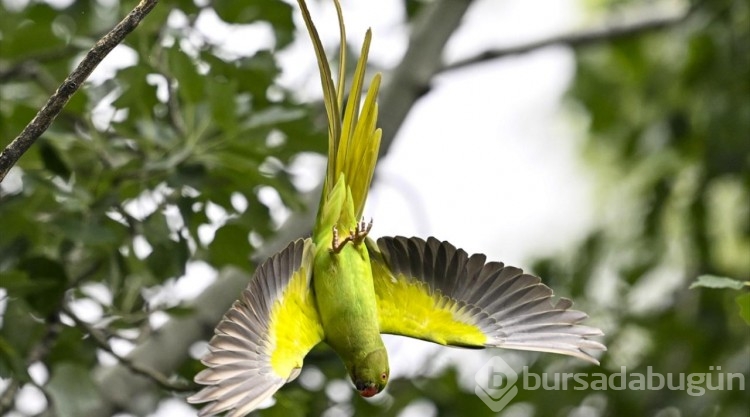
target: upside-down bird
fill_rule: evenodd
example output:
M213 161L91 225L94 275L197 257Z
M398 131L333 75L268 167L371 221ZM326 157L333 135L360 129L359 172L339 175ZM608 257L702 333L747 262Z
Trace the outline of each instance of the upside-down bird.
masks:
M373 224L361 219L377 159L382 131L376 127L378 111L376 100L381 78L377 73L371 80L362 103L365 69L372 34L368 29L355 70L348 99L344 101L345 79L345 32L341 8L336 0L341 40L337 84L333 80L327 57L304 0L298 0L317 57L328 122L328 161L315 225L311 237L294 241L260 265L245 290L217 326L202 362L208 367L194 377L204 388L187 399L192 403L209 403L200 410L201 417L228 411L230 416L242 416L252 411L284 385L299 375L305 355L316 345L325 341L341 358L356 390L365 398L383 391L390 374L387 352L380 334L393 334L434 342L442 345L475 348L504 348L559 353L598 363L589 352L606 349L591 337L603 335L599 329L579 324L588 316L571 308L572 302L564 298L552 303L552 291L539 278L498 262L488 262L483 254L470 255L450 243L433 238L382 237L376 241L367 236Z

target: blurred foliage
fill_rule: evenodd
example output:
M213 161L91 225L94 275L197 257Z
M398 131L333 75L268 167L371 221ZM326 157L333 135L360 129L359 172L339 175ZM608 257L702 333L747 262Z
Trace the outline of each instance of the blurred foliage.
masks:
M152 293L183 275L188 263L203 261L218 269L234 265L247 269L252 252L276 231L270 205L260 195L271 190L288 209L301 210L300 194L291 181L289 166L300 153L324 151L326 133L317 108L301 102L276 82L280 71L274 56L295 38L292 6L280 0L243 2L164 0L118 49L131 52L135 61L100 82L86 84L0 187L0 287L3 291L0 336L0 378L31 386L28 366L41 363L51 377L40 385L60 416L84 410L95 388L89 371L100 362L96 343L61 313L63 305L83 301L95 303L103 313L95 326L108 336L137 343L153 333L150 318L158 312L183 317L195 314L177 301L154 298ZM578 248L553 259L538 260L534 270L560 292L572 296L607 333L608 351L600 368L579 366L582 371L614 373L627 366L629 372L708 372L709 365L744 374L750 384L750 329L737 312L748 311L748 288L735 291L687 288L700 275L715 275L747 280L750 273L750 1L715 0L702 2L698 11L679 28L598 45L577 52L578 72L568 97L572 115L587 125L582 151L600 182L602 222ZM0 136L3 146L22 129L86 50L135 4L81 0L57 9L43 2L0 2ZM494 415L469 388L459 384L455 370L395 381L380 401L368 402L355 396L336 402L326 390L345 379L343 367L326 348L316 349L307 363L323 375L323 382L312 387L297 380L277 394L277 405L258 413L265 416L339 415L396 416L417 404L439 416ZM666 389L657 391L520 391L506 415L746 416L750 405L746 391L709 391L701 398ZM200 13L214 13L229 25L264 25L272 29L274 46L245 56L229 53L194 28ZM549 354L530 367L536 373L554 369L561 362ZM201 366L191 358L175 372L189 380ZM411 18L425 1L407 0L404 6Z
M701 275L690 285L689 289L698 288L731 289L740 290L746 287L750 287L750 281L740 281L725 277L720 277L712 275ZM739 308L739 313L743 320L750 326L750 292L744 292L736 297L735 300Z
M681 26L665 31L604 44L577 52L578 73L569 95L569 109L584 122L588 132L581 149L598 180L603 222L572 254L555 259L540 260L535 271L568 284L573 299L589 299L586 310L605 327L609 350L601 365L611 372L626 364L628 371L645 373L648 366L661 373L709 372L709 366L720 366L724 372L740 372L750 382L750 328L739 315L749 289L734 291L700 288L689 290L690 284L703 275L725 276L745 281L750 277L750 2L746 1L702 1L697 11ZM698 400L678 391L635 391L606 392L601 408L604 415L744 416L750 408L747 391L709 391Z
M6 179L0 197L0 287L4 289L0 351L0 377L28 381L27 365L40 360L51 374L48 389L52 400L86 392L65 390L71 379L84 379L95 362L96 345L67 323L61 331L55 330L63 304L85 299L99 303L104 317L101 325L111 335L134 341L146 335L150 316L157 311L175 314L175 303L149 300L149 289L169 284L185 273L187 262L204 261L218 269L230 264L247 268L252 251L275 231L268 203L258 196L263 189L273 189L285 207L302 208L287 167L302 152L323 152L325 144L324 132L310 108L276 83L280 71L273 54L288 45L295 35L291 4L276 0L247 4L222 0L198 9L192 1L162 1L118 49L135 60L100 82L86 84L73 98L61 115ZM76 1L62 8L39 2L0 2L0 135L4 144L16 136L91 45L129 11L134 2ZM214 12L228 24L259 23L273 28L273 49L263 49L247 56L229 54L194 28L199 14ZM90 289L104 288L111 301L91 297Z

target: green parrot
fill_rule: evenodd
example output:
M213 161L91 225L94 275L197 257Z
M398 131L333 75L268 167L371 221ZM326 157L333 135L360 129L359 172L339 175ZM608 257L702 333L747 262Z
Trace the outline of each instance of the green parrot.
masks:
M599 329L581 325L587 314L570 309L572 302L563 298L552 304L552 291L539 278L498 262L487 262L483 254L470 255L447 242L431 238L382 237L375 241L367 236L373 224L361 219L378 154L381 132L376 126L378 110L376 100L381 75L373 76L363 102L364 76L371 34L368 29L352 81L349 97L344 108L345 29L339 0L334 0L338 15L341 43L337 85L333 82L328 60L304 0L298 0L318 61L328 121L329 153L324 185L312 238L296 240L258 267L250 283L217 326L202 362L208 367L194 377L205 388L188 398L189 403L209 403L200 410L200 416L209 416L231 410L228 416L242 416L252 411L284 385L299 375L305 355L316 345L325 341L341 358L356 390L365 398L383 391L390 374L387 353L380 334L392 334L420 339L443 345L471 348L494 347L560 353L599 363L588 351L607 350L602 344L588 338L603 335Z

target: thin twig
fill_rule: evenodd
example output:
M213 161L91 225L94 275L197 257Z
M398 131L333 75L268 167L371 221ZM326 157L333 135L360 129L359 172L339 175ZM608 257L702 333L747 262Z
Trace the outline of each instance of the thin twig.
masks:
M59 311L55 311L50 315L46 321L45 331L44 335L39 342L30 349L25 362L30 365L35 362L40 361L46 358L50 352L53 346L56 342L63 328L63 327L59 319Z
M40 342L35 345L29 352L24 363L28 365L44 359L49 353L52 347L57 340L62 329L58 312L54 312L49 318L45 329L45 333ZM10 382L5 391L0 394L0 415L5 415L14 405L16 392L21 388L21 384L17 378L11 378ZM30 382L42 391L47 396L46 391L32 380Z
M26 355L25 362L27 366L39 361L44 361L50 353L52 348L57 341L63 329L63 325L60 321L60 316L64 303L64 295L63 295L54 311L50 313L45 322L45 331L40 341L33 346ZM0 396L0 415L4 415L13 405L15 394L21 386L17 379L13 378L10 384ZM102 265L102 261L97 261L88 267L71 282L67 289L74 288L81 282L87 279L95 273ZM46 394L44 388L32 381L40 390Z
M6 411L7 412L13 408L15 402L15 398L16 394L20 388L20 384L17 379L11 379L8 385L5 390L0 395L0 415L5 415Z
M194 385L185 381L170 381L169 378L156 370L150 368L136 363L130 358L120 355L113 350L108 341L106 336L100 331L81 319L66 305L63 308L63 312L69 316L75 323L80 328L90 335L92 339L99 347L107 352L118 360L122 364L133 372L148 378L163 389L180 392L193 392L196 388Z
M33 119L23 130L0 154L0 183L20 158L49 127L52 122L59 114L72 96L80 87L102 60L134 30L145 17L157 4L159 0L141 0L139 4L119 23L108 33L98 41L72 73L67 77Z
M578 47L612 41L672 27L685 21L698 7L695 6L680 14L673 16L654 18L631 24L556 36L509 47L489 50L469 58L464 59L445 66L441 70L441 72L453 70L504 57L531 52L546 47L556 45L566 45L572 47Z

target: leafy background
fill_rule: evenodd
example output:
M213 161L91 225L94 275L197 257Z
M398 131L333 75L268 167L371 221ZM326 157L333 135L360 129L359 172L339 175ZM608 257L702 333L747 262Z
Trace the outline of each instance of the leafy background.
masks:
M306 226L281 227L278 206L295 218L310 219L310 194L293 183L290 165L302 155L325 152L325 128L321 104L304 100L279 84L278 56L299 34L292 5L278 0L201 2L164 0L125 41L134 63L97 82L84 85L41 139L24 156L0 189L0 285L2 289L0 341L1 409L3 413L73 416L148 415L167 399L182 401L199 366L192 343L209 338L212 326L250 277L253 262L290 229L304 235ZM575 49L576 73L563 110L586 127L579 150L597 184L602 219L577 246L555 256L533 261L532 269L557 291L576 299L606 331L609 349L600 368L564 362L579 372L642 372L649 366L662 373L706 372L710 365L750 377L750 299L747 288L688 288L701 275L750 280L750 1L718 0L697 2L690 17L660 31L645 31L623 38L602 40ZM0 1L0 136L3 146L16 136L91 45L133 7L134 2L73 1L66 4ZM375 403L340 394L345 372L328 349L316 349L306 362L313 370L277 394L277 404L259 415L400 415L406 409L417 415L493 415L451 367L391 381L388 397ZM500 415L746 416L750 408L747 390L708 391L701 398L668 389L653 391L522 391ZM211 7L224 22L238 25L263 22L271 29L274 47L238 57L194 30L198 14ZM169 296L189 267L207 271L214 267L219 278L192 301ZM595 18L616 10L635 10L646 17L650 1L588 1L584 7ZM530 364L532 372L560 371L561 361L544 355ZM408 19L419 19L432 3L410 0L403 3ZM655 306L639 307L655 284L670 288ZM173 8L187 16L183 25L166 24ZM605 296L591 296L592 281L608 289Z

